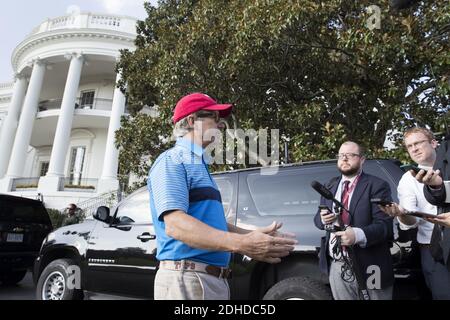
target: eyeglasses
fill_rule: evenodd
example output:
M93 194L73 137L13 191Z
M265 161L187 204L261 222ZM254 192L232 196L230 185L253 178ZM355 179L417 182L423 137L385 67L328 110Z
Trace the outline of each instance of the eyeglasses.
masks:
M336 158L340 160L345 159L343 158L352 159L356 157L361 157L361 155L360 154L352 153L340 153L336 155Z
M219 122L221 118L220 117L219 112L212 112L204 111L200 111L194 114L198 117L196 118L212 118L216 121L214 122Z
M414 148L418 147L423 144L423 143L429 141L427 140L421 140L407 145L405 145L407 150L410 150Z

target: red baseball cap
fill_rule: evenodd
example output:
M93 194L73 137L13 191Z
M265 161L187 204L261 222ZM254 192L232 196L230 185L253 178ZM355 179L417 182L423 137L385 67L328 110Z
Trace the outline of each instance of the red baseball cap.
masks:
M186 96L179 100L175 108L173 118L172 116L173 123L177 123L180 120L200 110L218 111L221 118L229 116L232 110L232 104L219 104L213 99L209 96L205 94L201 93L193 93Z

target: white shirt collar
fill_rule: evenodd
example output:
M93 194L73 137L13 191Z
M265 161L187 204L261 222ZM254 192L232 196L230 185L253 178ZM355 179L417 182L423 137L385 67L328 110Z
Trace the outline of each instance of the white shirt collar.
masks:
M349 181L350 185L352 184L359 175L361 175L361 173L358 174L351 178L344 178L344 176L341 177L341 183L340 181L341 187L345 181Z

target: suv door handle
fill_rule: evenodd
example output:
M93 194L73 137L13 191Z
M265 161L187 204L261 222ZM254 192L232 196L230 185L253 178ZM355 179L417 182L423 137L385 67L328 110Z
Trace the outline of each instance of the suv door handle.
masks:
M137 239L141 240L143 242L147 242L147 241L156 239L156 236L151 234L147 232L146 232L142 234L138 236L137 235Z

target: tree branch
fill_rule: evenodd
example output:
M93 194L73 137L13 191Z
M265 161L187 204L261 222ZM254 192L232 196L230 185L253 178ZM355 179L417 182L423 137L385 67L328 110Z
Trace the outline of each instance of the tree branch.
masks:
M432 81L425 83L422 85L413 90L409 95L405 97L405 102L408 103L409 103L416 99L418 95L419 95L424 91L428 89L432 88L436 86L436 82L437 81L433 80Z

